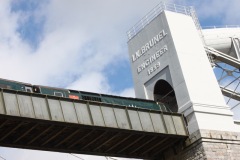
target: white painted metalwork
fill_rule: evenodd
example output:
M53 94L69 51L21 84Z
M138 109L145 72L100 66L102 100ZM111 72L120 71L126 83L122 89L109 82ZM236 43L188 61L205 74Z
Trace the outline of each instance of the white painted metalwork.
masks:
M208 56L213 58L210 59L211 66L212 65L214 70L223 95L225 96L226 104L230 107L234 114L234 120L239 120L240 116L239 118L240 95L239 90L240 92L240 70L239 72L240 65L239 56L238 44L232 45L234 46L236 53L236 58L222 52L221 52L209 47L205 47L206 53L210 55ZM233 42L233 37L232 40Z
M170 11L187 15L192 16L196 25L197 28L201 28L201 27L198 20L193 7L189 7L173 4L162 2L155 7L131 28L127 33L127 34L129 40L131 39L138 33L155 18L161 13L165 10Z
M223 28L240 28L240 25L221 25L219 26L202 26L202 29L210 29Z
M235 67L238 68L240 68L240 61L237 59L222 52L218 51L213 48L209 47L205 47L206 52L214 57L211 57L211 64L214 63L215 63L213 59L220 61Z
M240 94L238 93L236 93L236 88L235 90L231 90L220 86L221 89L223 94L224 95L233 99L240 101ZM237 106L233 106L232 109L236 107Z
M240 65L240 25L226 25L224 26L213 26L201 27L203 28L202 32L202 36L204 41L203 45L205 46L205 50L207 54L214 71L222 92L225 97L226 102L230 107L234 114L234 119L239 121L240 116L239 112L240 110L239 105L240 107L240 92L239 94L240 89L239 84L240 86L240 71L239 73Z
M240 38L231 37L232 42L235 53L238 59L240 59Z

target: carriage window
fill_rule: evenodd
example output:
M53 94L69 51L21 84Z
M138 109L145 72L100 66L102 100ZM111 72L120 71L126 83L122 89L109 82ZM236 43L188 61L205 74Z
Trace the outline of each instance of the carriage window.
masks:
M61 92L54 92L54 95L59 97L63 97L63 93Z
M41 93L41 91L40 87L34 86L33 88L33 92L37 93Z
M25 86L25 91L28 92L32 93L32 88L30 87Z
M0 88L11 89L11 86L3 84L0 84Z
M95 101L101 102L101 98L88 96L82 96L83 101L84 100Z

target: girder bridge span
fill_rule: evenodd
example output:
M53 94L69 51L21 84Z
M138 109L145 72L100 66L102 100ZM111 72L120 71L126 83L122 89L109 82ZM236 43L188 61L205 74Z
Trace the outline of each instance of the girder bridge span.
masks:
M74 153L109 156L160 159L162 153L167 149L183 141L187 138L188 134L184 120L184 117L180 114L134 108L81 100L71 100L66 98L62 98L32 93L22 92L5 89L0 89L0 146L62 152L69 153Z

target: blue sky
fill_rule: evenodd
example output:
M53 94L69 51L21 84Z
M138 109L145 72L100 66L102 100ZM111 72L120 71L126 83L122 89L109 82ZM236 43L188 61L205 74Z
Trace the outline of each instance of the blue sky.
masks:
M125 0L105 0L101 1L97 0L86 1L82 0L43 0L39 1L31 0L11 0L0 2L0 57L2 66L0 69L0 77L3 78L43 85L53 86L81 90L127 96L134 96L133 84L128 56L127 39L126 32L139 20L155 6L161 2L158 0L133 0L129 1ZM230 25L239 24L240 18L239 10L240 0L201 0L170 0L168 1L187 6L191 5L195 7L202 26L225 25ZM39 152L25 150L0 148L0 155L8 160L22 160L33 159L37 160L36 155L41 159L77 159L66 154ZM87 157L86 159L96 159L96 158ZM98 159L106 159L103 157Z

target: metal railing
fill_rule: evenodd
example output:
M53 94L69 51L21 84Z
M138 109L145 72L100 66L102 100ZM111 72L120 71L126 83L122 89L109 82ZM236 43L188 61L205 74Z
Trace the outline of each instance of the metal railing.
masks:
M193 7L189 7L173 4L171 4L162 2L155 7L148 13L139 21L127 32L128 40L132 39L137 33L138 33L154 19L161 13L165 10L172 11L178 13L180 13L191 16L195 21L194 21L197 28L197 29L201 28L201 27L196 16L195 15L195 11Z
M214 29L217 28L215 29L220 28L218 29L223 28L240 28L240 25L220 25L218 26L203 26L202 29Z

